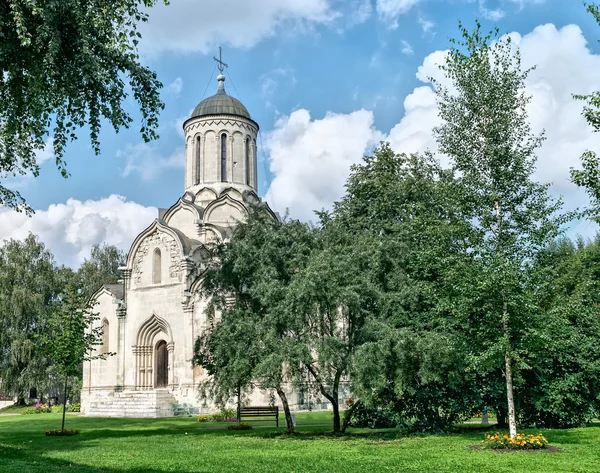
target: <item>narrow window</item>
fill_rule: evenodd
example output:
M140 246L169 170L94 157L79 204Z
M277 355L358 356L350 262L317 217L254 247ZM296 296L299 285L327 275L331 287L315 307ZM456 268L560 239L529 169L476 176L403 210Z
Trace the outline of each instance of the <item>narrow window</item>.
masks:
M201 182L201 139L199 135L196 139L196 170L195 183L198 184Z
M250 139L248 138L247 137L246 142L245 158L246 178L246 184L250 186Z
M221 180L222 182L226 182L227 178L227 171L226 167L227 163L227 145L226 147L227 135L222 133L221 138Z
M153 277L152 282L155 284L161 283L161 274L162 266L161 257L161 253L160 249L157 248L154 253L153 268Z
M109 351L109 323L105 318L102 322L102 334L101 341L102 339L101 351L100 349L101 354L107 354Z

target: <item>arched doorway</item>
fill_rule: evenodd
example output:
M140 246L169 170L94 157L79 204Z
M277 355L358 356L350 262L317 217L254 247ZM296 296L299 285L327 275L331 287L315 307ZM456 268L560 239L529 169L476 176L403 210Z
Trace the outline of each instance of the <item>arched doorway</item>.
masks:
M155 371L156 375L155 380L155 388L162 388L167 387L168 383L168 355L167 344L163 339L157 343L155 351Z

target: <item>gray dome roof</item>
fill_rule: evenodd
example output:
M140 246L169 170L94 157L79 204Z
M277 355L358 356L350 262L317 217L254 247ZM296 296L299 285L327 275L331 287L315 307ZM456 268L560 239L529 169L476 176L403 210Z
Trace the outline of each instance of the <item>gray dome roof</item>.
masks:
M191 117L199 117L209 115L221 115L221 114L242 116L243 117L249 119L251 118L249 113L245 106L238 100L223 93L218 93L205 99L198 104L193 111Z
M221 74L217 78L219 83L219 87L216 94L201 101L193 110L191 118L212 115L222 115L220 114L240 116L249 119L251 119L249 112L243 104L238 100L226 94L224 87L225 76Z

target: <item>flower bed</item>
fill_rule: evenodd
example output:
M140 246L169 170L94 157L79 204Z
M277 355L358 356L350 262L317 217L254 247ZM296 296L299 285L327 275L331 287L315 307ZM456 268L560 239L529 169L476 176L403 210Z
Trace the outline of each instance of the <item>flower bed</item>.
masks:
M24 409L22 412L23 415L35 414L46 413L51 413L52 411L52 407L46 404L37 403L34 407Z
M512 439L507 433L503 435L498 432L486 435L486 437L482 442L485 448L497 450L500 449L527 450L533 450L545 448L548 446L548 440L541 434L534 435L532 434L518 434L516 438Z

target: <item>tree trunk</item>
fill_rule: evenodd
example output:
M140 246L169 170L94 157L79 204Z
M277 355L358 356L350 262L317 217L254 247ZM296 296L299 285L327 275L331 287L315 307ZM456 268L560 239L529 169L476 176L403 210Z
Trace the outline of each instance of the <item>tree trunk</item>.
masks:
M237 392L237 423L240 424L241 424L241 387L238 383Z
M508 427L507 418L507 411L505 407L503 406L497 406L495 410L497 418L497 426L499 429L503 429Z
M345 412L344 419L341 428L341 433L345 433L351 419L353 415L355 410L361 405L361 401L357 401L347 410Z
M514 400L513 385L513 377L512 372L511 359L509 353L506 353L505 359L506 383L507 391L508 413L509 432L512 439L515 439L517 435L516 419L515 410Z
M61 431L64 431L65 420L66 412L67 392L68 382L68 375L65 375L64 400L63 398L63 407L62 422Z
M337 384L332 390L332 399L329 401L332 403L333 411L333 431L335 434L340 433L341 429L340 415L339 406L338 389Z
M288 433L293 434L294 432L294 427L292 417L287 399L286 395L281 387L276 387L276 391L280 398L282 403L285 416Z

